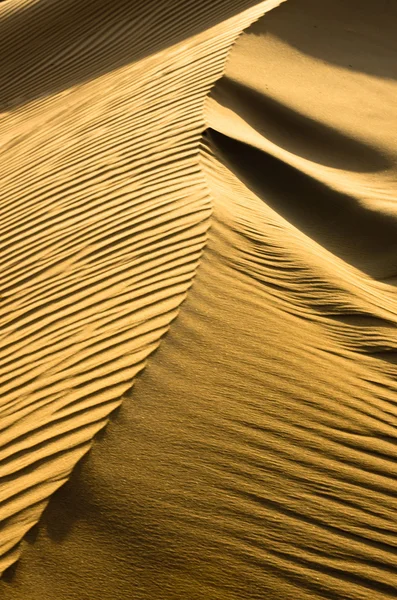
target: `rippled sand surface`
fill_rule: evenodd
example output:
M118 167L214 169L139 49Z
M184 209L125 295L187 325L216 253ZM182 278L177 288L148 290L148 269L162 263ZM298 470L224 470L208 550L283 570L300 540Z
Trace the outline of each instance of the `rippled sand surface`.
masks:
M1 283L0 518L0 597L9 600L211 600L380 599L397 597L397 296L397 37L397 8L393 2L290 0L215 0L113 1L6 0L0 4Z

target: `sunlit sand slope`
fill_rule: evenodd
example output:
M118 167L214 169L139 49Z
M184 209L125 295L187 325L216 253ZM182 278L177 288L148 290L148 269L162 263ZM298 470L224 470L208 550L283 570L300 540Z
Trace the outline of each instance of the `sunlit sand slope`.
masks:
M202 599L352 599L393 598L396 588L395 544L397 508L394 365L356 351L368 334L367 344L374 349L378 339L394 332L385 320L369 320L374 311L365 294L356 294L308 245L303 235L281 219L219 162L213 142L203 150L203 165L215 204L207 245L191 290L170 330L103 437L71 479L51 501L40 528L26 545L14 577L4 586L6 600L22 600L29 589L30 598L55 600L62 594L67 598Z
M137 103L145 112L140 125L134 123L136 87L144 79L163 123L178 101L172 96L178 80L187 123L176 127L175 155L166 189L154 186L148 201L146 171L162 180L155 161L136 164L134 156L115 172L113 187L125 173L125 200L115 205L131 226L119 242L106 241L102 259L90 264L84 255L67 265L62 244L44 248L63 229L45 230L35 242L45 264L57 251L65 262L56 272L38 272L33 296L13 298L12 310L53 285L45 309L59 325L15 324L16 344L12 366L20 356L31 371L21 371L23 395L5 405L16 434L5 448L14 453L4 465L28 463L11 471L6 491L14 489L26 472L30 483L41 465L57 474L54 489L69 476L70 469L115 405L122 405L92 449L50 501L37 527L24 539L21 561L6 574L0 590L6 600L110 599L213 600L377 600L397 597L397 488L396 404L397 400L396 205L395 73L394 5L385 2L381 11L369 2L290 0L247 29L230 51L223 77L208 91L222 70L226 54L239 31L272 5L265 3L222 23L225 9L239 13L237 3L210 3L196 17L207 30L151 58L80 85L88 102L107 103L108 82L122 76L117 93L130 88L133 99L116 103L121 125L131 129L128 136L153 134L153 153L172 139L174 124L163 140L143 94ZM110 212L119 195L99 189L96 197L104 216L93 222L87 217L74 238L71 224L64 242L91 246L90 232L122 221ZM59 466L55 434L35 442L34 435L58 430L58 414L68 416L59 423L79 423L85 440L68 454L62 447L59 458L68 462L63 472ZM95 382L114 377L114 394L106 406L101 403L102 386L75 401L72 395L92 384L90 368L99 370ZM27 530L40 515L45 498L36 511L16 513L3 530L20 540L25 513ZM20 429L26 420L16 421L20 410L48 410L49 417L27 435ZM70 315L55 296L71 285L83 277L88 301L70 295ZM151 238L165 223L183 228L182 242L166 233L158 250ZM106 320L109 309L112 321L126 313L125 342L118 342ZM80 152L97 169L104 153L97 140L90 155L88 142ZM128 290L107 286L107 268L114 278L122 261L123 283L130 281ZM11 111L7 119L35 118L35 103ZM53 368L58 331L70 353ZM37 368L30 358L41 335L48 347ZM97 330L110 338L111 350L95 351ZM195 11L175 10L176 23L196 22ZM31 392L29 373L40 367L44 384ZM75 220L91 214L88 194L84 193ZM20 257L29 262L29 239L36 240L33 231L24 237ZM36 105L47 115L56 106L57 96ZM152 335L139 360L131 359L146 335ZM75 111L67 130L75 126L76 145L82 136ZM112 129L111 154L122 135L121 126ZM77 167L64 185L81 185ZM105 289L96 301L90 276ZM139 292L140 277L148 277L149 294ZM65 190L65 202L77 200L73 188ZM41 462L29 463L35 452L47 452ZM157 347L131 389L131 380ZM22 200L20 183L15 182L15 203ZM21 261L7 261L8 268L24 269ZM140 65L140 77L123 77ZM48 480L41 479L33 489L44 490ZM211 13L220 23L208 30ZM153 92L163 80L168 92ZM92 132L100 128L91 110ZM179 149L191 142L186 158ZM97 423L90 416L103 409ZM26 484L20 497L30 498ZM102 122L113 112L103 109ZM10 552L3 563L16 559Z
M221 75L226 53L240 31L278 1L263 2L245 12L250 3L205 2L196 13L193 3L182 2L133 4L129 2L105 3L9 2L1 8L2 104L1 134L2 150L2 302L1 351L4 371L1 406L0 472L2 478L0 516L2 531L0 540L1 570L18 557L18 542L39 516L49 495L62 484L79 458L86 452L95 433L103 426L173 318L192 280L205 239L211 203L198 160L199 139L204 126L202 105L212 83Z

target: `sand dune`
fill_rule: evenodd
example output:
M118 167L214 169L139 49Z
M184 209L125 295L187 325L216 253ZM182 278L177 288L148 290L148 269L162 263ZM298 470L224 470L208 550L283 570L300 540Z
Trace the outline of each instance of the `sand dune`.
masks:
M2 382L0 454L1 592L5 600L72 598L200 599L392 598L397 594L396 531L397 261L395 57L397 49L391 24L397 15L391 2L379 9L367 2L274 1L130 3L8 1L0 7L0 35L2 52L0 137L2 145Z
M138 12L123 2L118 13L105 4L99 32L90 18L97 3L80 13L80 4L71 3L67 11L57 3L26 5L10 15L5 12L3 26L16 42L5 78L6 99L13 107L3 123L3 302L3 360L7 370L3 385L1 458L3 478L1 519L5 526L1 541L2 568L16 559L19 539L37 520L49 495L62 484L79 458L86 452L95 433L101 428L165 332L189 286L205 241L211 202L198 162L198 145L204 125L202 107L205 96L222 70L227 50L240 30L276 2L266 3L172 47L174 39L200 29L200 15L180 21L173 32L173 11L164 6L164 16L171 22L166 41L172 46L152 55L150 41L160 23L148 6ZM29 26L37 28L38 42L24 65L18 62L21 37ZM88 81L93 55L105 56L101 70L131 61L128 65ZM135 34L142 35L147 45L128 53L127 41ZM19 109L10 99L17 85L25 94L17 98ZM56 38L55 49L44 33L48 27ZM57 24L67 22L62 36L57 34ZM41 100L37 88L52 95ZM145 47L148 57L135 61ZM215 9L208 6L206 25ZM73 26L78 18L82 29ZM87 27L92 39L86 39Z

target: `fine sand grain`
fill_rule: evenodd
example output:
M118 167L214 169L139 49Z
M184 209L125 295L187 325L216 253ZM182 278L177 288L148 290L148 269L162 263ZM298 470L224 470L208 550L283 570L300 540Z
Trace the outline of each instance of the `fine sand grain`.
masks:
M0 5L1 284L0 525L0 597L6 600L211 600L380 599L397 597L397 327L397 83L396 4L363 0L300 0L255 2L251 0L80 1L8 0Z

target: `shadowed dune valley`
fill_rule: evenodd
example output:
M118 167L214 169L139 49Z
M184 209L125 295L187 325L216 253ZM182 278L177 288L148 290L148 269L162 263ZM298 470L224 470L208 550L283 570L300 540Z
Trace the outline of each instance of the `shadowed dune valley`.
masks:
M385 600L397 597L397 2L391 0L112 0L3 0L0 4L0 263L0 600Z

